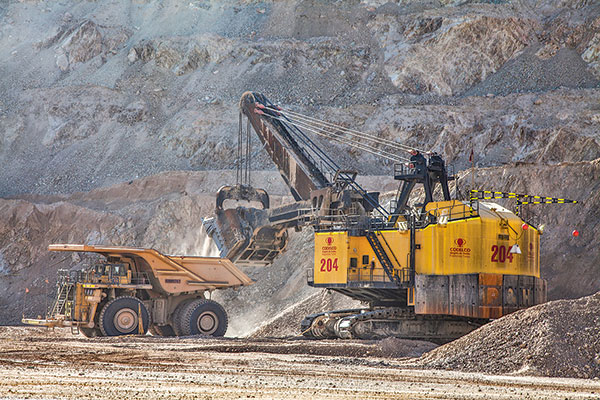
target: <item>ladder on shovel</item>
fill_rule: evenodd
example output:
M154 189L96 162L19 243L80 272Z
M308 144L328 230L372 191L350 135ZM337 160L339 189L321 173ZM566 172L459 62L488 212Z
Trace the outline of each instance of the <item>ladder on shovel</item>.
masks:
M371 231L366 231L366 237L374 252L381 264L386 274L391 282L394 282L399 285L402 283L398 276L394 272L394 266L391 261L378 238L378 236L375 232ZM392 255L398 264L399 264L387 241L385 241L385 237L381 236L386 243Z

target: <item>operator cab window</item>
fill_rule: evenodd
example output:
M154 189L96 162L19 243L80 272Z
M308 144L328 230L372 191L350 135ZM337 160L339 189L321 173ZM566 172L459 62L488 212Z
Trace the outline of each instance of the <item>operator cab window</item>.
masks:
M124 265L114 265L114 275L121 276L125 276L128 274Z

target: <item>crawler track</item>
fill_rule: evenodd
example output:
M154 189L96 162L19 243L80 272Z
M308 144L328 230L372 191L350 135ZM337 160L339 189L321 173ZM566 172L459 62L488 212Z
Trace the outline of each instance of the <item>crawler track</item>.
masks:
M394 307L371 310L354 309L329 311L306 316L301 322L300 329L304 336L312 338L347 339L382 339L388 337L393 337L414 340L425 340L440 344L447 343L463 336L483 325L490 320L434 315L416 315L412 310Z

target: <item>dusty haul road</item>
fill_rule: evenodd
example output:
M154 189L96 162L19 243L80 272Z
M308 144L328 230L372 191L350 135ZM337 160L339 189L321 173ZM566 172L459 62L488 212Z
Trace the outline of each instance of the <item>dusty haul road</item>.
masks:
M64 399L302 399L509 399L600 399L600 381L592 380L545 378L514 376L491 376L443 371L416 369L410 358L386 357L380 342L317 341L272 339L268 340L134 337L85 339L81 336L73 336L65 329L48 332L40 329L17 327L0 327L0 398L5 399Z

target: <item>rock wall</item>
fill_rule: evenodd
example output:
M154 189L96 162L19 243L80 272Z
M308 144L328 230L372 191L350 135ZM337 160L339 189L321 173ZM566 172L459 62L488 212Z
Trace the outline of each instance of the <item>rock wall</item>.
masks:
M84 191L170 170L206 170L232 168L237 126L237 103L244 90L261 91L273 100L339 123L413 145L442 152L460 168L465 168L470 146L481 154L480 165L493 166L519 160L547 162L589 160L598 158L596 91L598 80L598 38L600 34L600 11L597 5L587 1L460 1L344 2L299 0L246 2L248 1L174 1L12 2L2 6L0 30L0 57L4 60L0 85L0 195ZM344 166L379 175L390 166L380 160L355 151L344 160ZM542 143L573 142L573 147L547 152L541 149ZM265 153L257 152L254 168L273 169ZM336 145L321 143L330 152L340 151Z
M202 217L212 214L212 195L221 184L233 183L239 97L246 89L262 92L274 101L295 110L405 144L442 153L458 172L477 166L474 183L482 187L577 198L586 201L574 211L568 206L549 206L538 216L546 220L543 266L552 298L589 294L598 289L596 245L599 138L600 5L588 0L514 0L502 1L402 0L323 1L307 0L261 1L78 1L48 2L34 0L0 3L0 215L0 324L18 321L25 287L43 304L45 279L53 277L57 268L85 262L78 258L63 260L44 251L48 243L64 241L149 246L167 252L192 254L203 246L197 234ZM220 294L236 315L249 315L252 306L268 297L278 300L258 307L252 326L315 293L305 286L302 269L311 256L307 238L299 235L291 244L301 263L284 255L281 268L250 272L260 283L244 292ZM376 157L316 139L344 168L357 169L365 175L390 175L392 164ZM278 202L289 196L269 159L255 139L253 166L256 186L266 187ZM396 187L389 179L373 178L373 190L390 191ZM575 226L583 233L578 240L567 235ZM247 327L236 326L236 333L247 331ZM472 150L475 162L467 161Z

